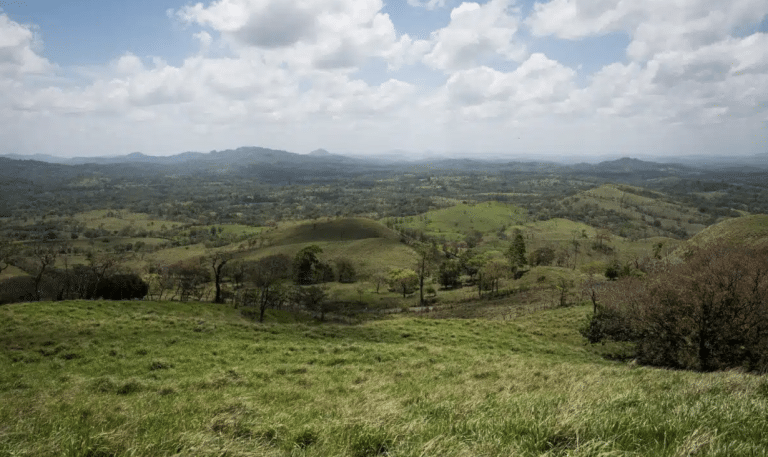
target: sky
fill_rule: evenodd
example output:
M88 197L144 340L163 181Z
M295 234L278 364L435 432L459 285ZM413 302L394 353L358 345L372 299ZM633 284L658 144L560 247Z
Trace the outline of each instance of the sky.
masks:
M134 0L127 2L96 0L0 1L0 154L48 154L60 156L109 156L141 152L152 156L256 146L306 153L320 147L336 153L365 156L395 150L415 152L432 151L450 155L555 158L598 156L667 157L698 155L749 155L768 152L768 0L549 0L487 0L471 2L448 0L215 0L194 3L182 0Z

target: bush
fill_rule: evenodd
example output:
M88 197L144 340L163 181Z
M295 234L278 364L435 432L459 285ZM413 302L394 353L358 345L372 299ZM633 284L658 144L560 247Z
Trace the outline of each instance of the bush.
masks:
M338 277L338 283L353 283L357 281L357 276L355 268L353 264L349 259L345 258L339 258L335 260Z
M606 339L634 341L639 362L652 365L708 371L740 367L756 371L765 371L768 367L768 269L768 252L724 245L700 249L689 254L686 262L678 264L658 263L644 280L633 277L627 277L603 287L599 294L597 312L583 334L593 342Z
M120 274L103 278L98 284L94 297L110 300L119 300L142 299L147 295L149 288L148 284L135 274Z
M542 265L547 266L551 265L554 261L556 257L556 253L555 250L549 247L541 247L533 251L530 257L530 261L531 265L536 266Z

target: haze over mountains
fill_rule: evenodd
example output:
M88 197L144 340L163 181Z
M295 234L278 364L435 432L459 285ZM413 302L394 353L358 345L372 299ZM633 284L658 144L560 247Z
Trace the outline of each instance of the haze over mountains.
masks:
M89 157L63 157L44 154L5 154L0 157L17 160L31 160L55 164L74 165L95 164L99 165L132 163L139 164L144 163L166 165L196 164L201 165L240 166L257 163L268 164L307 164L338 163L366 165L379 164L391 165L423 162L451 168L461 165L489 163L532 162L572 166L579 170L592 167L613 169L611 163L622 160L621 167L624 172L668 169L670 163L696 168L708 169L713 167L768 168L768 153L740 156L727 155L717 156L683 155L672 158L647 156L642 160L634 158L631 163L619 154L612 156L564 156L556 160L535 156L458 153L444 153L433 151L415 152L396 150L365 156L332 153L322 148L303 154L260 147L241 147L222 151L198 152L190 151L168 156L152 156L137 152L124 155Z

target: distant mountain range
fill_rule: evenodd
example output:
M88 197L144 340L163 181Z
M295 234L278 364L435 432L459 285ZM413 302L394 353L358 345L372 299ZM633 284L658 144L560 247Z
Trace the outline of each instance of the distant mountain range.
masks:
M171 165L192 162L238 166L263 163L307 163L330 162L393 164L424 163L448 165L452 168L461 165L496 163L539 163L556 164L550 160L537 159L529 160L519 158L505 159L502 155L480 156L468 153L460 154L442 154L432 151L417 153L401 150L394 150L365 157L335 154L323 149L317 149L307 154L301 154L259 147L242 147L234 150L203 152L186 152L169 156L151 156L136 152L121 156L81 157L66 158L43 154L24 155L18 154L6 154L1 157L17 160L32 160L50 163L70 165L95 164L147 163ZM605 160L592 164L584 162L578 163L570 157L570 162L575 169L584 170L607 167L617 172L649 171L669 165L701 169L729 167L745 167L768 168L768 152L749 156L724 156L720 157L687 155L677 156L671 165L669 157L654 157L646 161L635 159L623 158L615 160ZM561 165L568 165L562 162L557 163Z
M186 152L169 156L151 156L138 152L120 156L98 157L82 157L64 158L41 154L28 155L10 154L0 156L17 160L34 160L44 162L70 165L95 164L144 163L167 164L178 164L191 161L227 163L232 164L261 163L276 163L285 161L296 162L313 162L320 158L324 160L358 160L343 156L332 154L325 150L319 149L305 155L258 147L242 147L234 150L212 151L208 153L194 152Z
M366 158L344 156L320 149L304 154L258 147L240 148L206 153L186 152L170 156L150 156L137 152L121 156L107 157L77 157L68 159L40 154L27 156L13 154L0 157L0 178L7 180L28 180L42 185L67 182L82 176L95 175L117 179L123 178L201 175L229 176L259 180L269 183L283 184L330 181L345 178L381 176L393 172L425 174L437 169L494 174L539 173L572 173L577 175L601 177L629 182L668 176L691 177L707 173L765 173L768 168L768 153L744 158L720 159L684 157L677 163L662 163L631 158L604 161L595 164L583 163L568 165L545 161L511 161L468 158L435 158L410 161L404 156L396 154Z

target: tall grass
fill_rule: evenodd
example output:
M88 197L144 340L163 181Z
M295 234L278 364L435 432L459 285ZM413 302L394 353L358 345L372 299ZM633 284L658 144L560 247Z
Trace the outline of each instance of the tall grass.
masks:
M768 382L761 377L734 372L703 374L651 369L603 360L582 343L576 329L589 309L580 307L529 314L511 321L405 318L370 321L358 325L320 324L273 311L265 325L247 321L231 308L210 304L154 302L109 302L21 303L0 308L0 456L124 456L133 455L262 456L377 456L641 455L656 456L701 455L766 455L768 451Z

